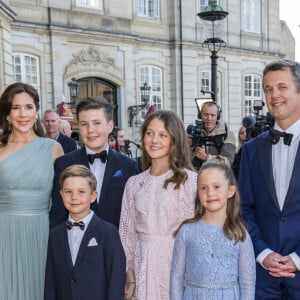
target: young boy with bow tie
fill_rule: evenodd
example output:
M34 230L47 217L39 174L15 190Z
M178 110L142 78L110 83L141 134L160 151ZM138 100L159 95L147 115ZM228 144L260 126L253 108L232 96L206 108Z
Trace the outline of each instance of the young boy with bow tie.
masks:
M97 184L95 177L87 167L82 165L74 165L65 169L62 173L60 178L61 194L65 208L68 210L69 214L68 220L55 228L50 233L46 269L44 300L57 300L61 299L66 300L119 300L124 299L125 273L126 265L124 252L117 229L118 228L96 216L90 208L90 204L96 200L97 196L96 188Z

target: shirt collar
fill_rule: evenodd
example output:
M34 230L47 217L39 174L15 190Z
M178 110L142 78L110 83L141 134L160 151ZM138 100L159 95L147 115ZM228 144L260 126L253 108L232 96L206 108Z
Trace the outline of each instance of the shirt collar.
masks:
M85 145L86 153L89 154L94 154L96 153ZM109 145L107 143L106 149L108 155L109 153Z
M298 137L300 133L300 119L299 119L288 128L286 130L282 130L276 123L275 121L274 128L275 129L281 131L282 131L293 134L294 138Z
M85 229L86 229L88 225L94 214L94 213L91 209L89 213L89 214L85 216L85 217L78 221L73 220L70 216L70 214L68 220L72 222L76 222L83 221L85 225Z

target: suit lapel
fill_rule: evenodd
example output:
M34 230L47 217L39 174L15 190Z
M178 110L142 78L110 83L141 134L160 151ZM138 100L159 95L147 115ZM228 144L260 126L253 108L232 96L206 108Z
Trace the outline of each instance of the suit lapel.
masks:
M88 159L87 154L85 147L84 145L79 151L76 163L78 164L82 164L89 168L90 168Z
M100 206L104 198L105 193L106 194L108 186L109 186L111 179L113 175L112 173L114 169L114 154L112 150L109 150L108 157L105 169L102 185L101 191L99 199Z
M73 267L73 266L70 249L68 238L68 236L67 229L66 229L63 224L62 227L60 229L60 234L58 235L59 239L59 244L61 248L62 251L61 251L68 266L71 272Z
M93 236L94 232L94 228L96 223L96 218L94 214L87 228L85 233L84 233L82 241L79 248L75 263L74 268L78 267L78 266L80 263L81 259L82 259L87 248L88 244L90 240Z
M292 173L289 185L285 199L283 209L285 208L289 199L291 199L292 195L293 194L296 187L299 186L300 178L300 148L298 143L298 147L295 159Z
M280 209L277 197L273 173L272 162L272 145L268 138L269 133L262 137L257 138L257 144L259 159L262 166L262 170L264 175L265 181L268 188L271 196L277 208Z

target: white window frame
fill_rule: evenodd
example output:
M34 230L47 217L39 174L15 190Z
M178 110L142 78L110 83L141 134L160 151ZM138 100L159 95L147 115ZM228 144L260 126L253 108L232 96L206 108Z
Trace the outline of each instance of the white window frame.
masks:
M13 78L15 82L21 82L25 83L30 84L35 87L39 92L40 90L40 64L39 57L26 53L13 53L12 57L13 77ZM19 59L19 63L17 63L17 56Z
M246 74L243 78L243 84L244 104L244 116L246 116L252 114L253 112L254 101L258 100L259 101L263 101L262 79L261 75L254 74Z
M137 16L152 18L159 18L160 10L159 11L160 4L160 0L136 0L136 6Z
M163 109L163 72L162 68L156 66L150 65L144 65L139 67L139 87L143 86L146 81L147 85L151 87L150 93L149 96L149 106L153 105L157 111ZM143 109L142 108L140 117L142 121L147 113L147 109ZM140 100L142 95L141 91L139 88L140 94L140 98L139 96Z
M242 27L244 31L260 34L261 32L261 0L243 0L242 5Z
M87 8L92 9L103 10L103 0L76 0L75 5L80 8Z

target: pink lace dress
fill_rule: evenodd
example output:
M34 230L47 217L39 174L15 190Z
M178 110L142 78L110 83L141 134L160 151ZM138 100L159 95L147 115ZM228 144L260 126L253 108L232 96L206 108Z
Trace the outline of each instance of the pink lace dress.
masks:
M174 242L175 238L174 233L183 220L194 216L194 204L197 188L197 173L187 170L188 178L184 185L181 185L179 189L174 190L174 184L169 184L166 190L163 187L164 181L171 176L173 171L170 170L161 176L152 176L147 169L142 173L129 178L124 190L120 223L120 234L122 243L125 251L127 262L127 268L135 270L136 284L135 300L169 300L169 289L170 271Z

